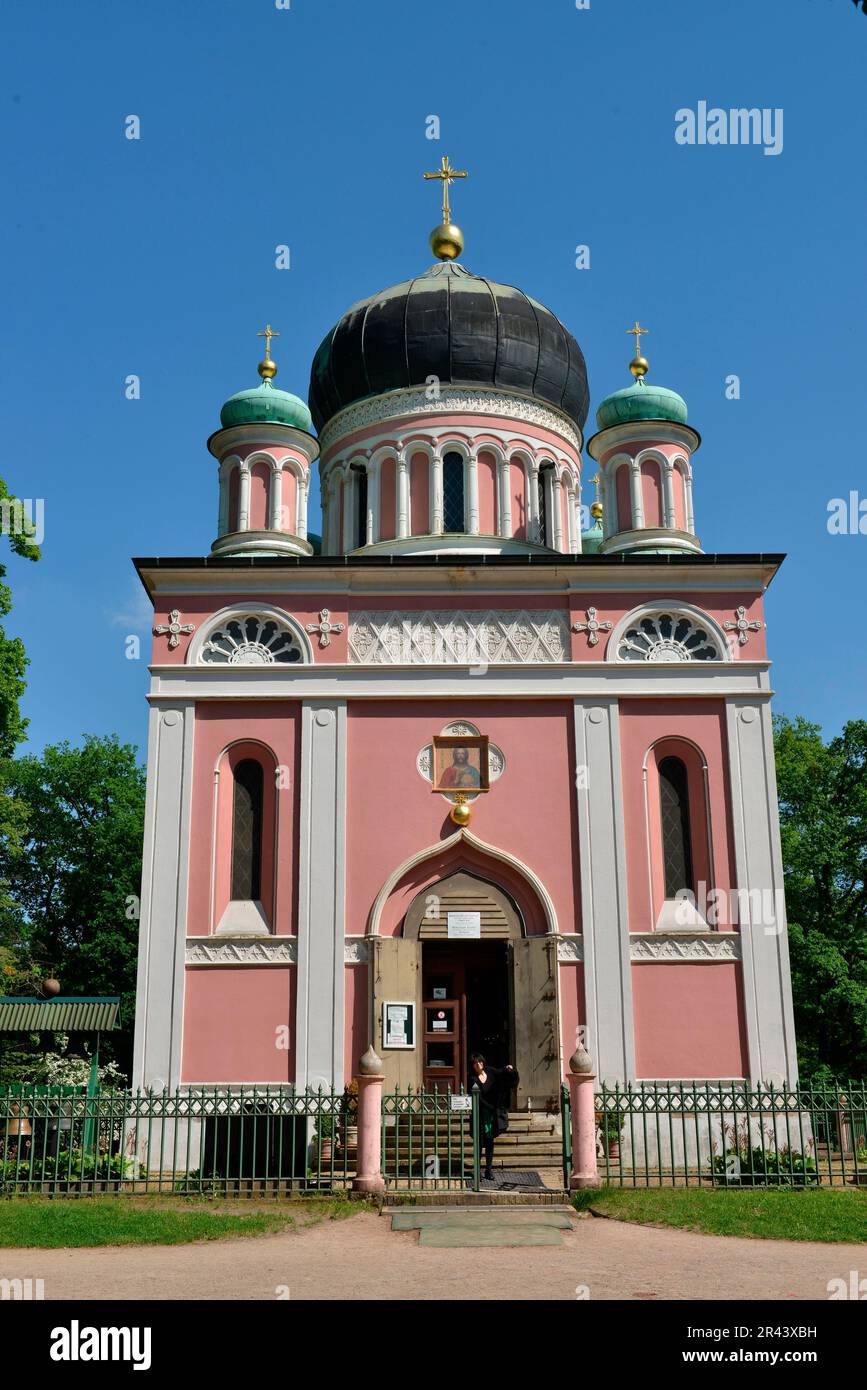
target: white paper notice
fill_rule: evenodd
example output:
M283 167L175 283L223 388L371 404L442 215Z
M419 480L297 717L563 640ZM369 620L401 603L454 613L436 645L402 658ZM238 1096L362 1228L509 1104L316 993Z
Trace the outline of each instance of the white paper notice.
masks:
M480 912L465 911L461 912L448 911L447 916L447 934L449 938L481 938L481 916Z

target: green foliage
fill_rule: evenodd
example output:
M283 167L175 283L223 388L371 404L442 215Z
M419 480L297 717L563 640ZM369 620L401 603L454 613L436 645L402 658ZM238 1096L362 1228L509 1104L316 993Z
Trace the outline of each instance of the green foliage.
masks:
M727 1186L801 1186L818 1183L817 1167L813 1159L796 1150L792 1150L784 1146L779 1150L754 1145L727 1149L726 1153L713 1156L712 1165L714 1174Z
M835 1077L867 1075L867 882L867 721L850 721L839 736L823 743L820 728L802 719L775 719L776 758L796 1029L802 1075L819 1082Z
M0 942L7 952L2 979L4 992L31 994L47 974L56 973L65 995L120 995L122 1029L102 1036L101 1053L128 1069L131 1057L144 805L145 775L133 746L120 744L116 737L87 736L79 748L66 743L46 748L42 754L0 761L0 801L13 801L21 807L21 833L12 833L0 822ZM14 1081L4 1058L3 1080Z
M0 1193L14 1193L19 1185L46 1182L69 1183L119 1181L131 1172L132 1162L119 1153L94 1155L79 1148L67 1149L61 1147L56 1154L42 1153L0 1160Z

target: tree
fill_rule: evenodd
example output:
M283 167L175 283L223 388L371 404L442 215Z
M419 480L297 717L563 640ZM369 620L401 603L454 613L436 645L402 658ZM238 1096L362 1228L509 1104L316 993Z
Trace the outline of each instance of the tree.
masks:
M135 748L112 737L87 736L80 748L64 743L46 748L42 754L8 759L0 766L0 795L22 807L24 827L7 834L0 818L0 882L5 890L0 905L0 945L7 947L6 992L32 993L47 974L57 974L64 994L121 995L121 1031L102 1037L101 1053L128 1068L131 1062L145 781Z
M0 623L0 762L12 756L26 735L27 721L21 715L20 704L25 688L24 676L28 663L23 643L20 638L9 638ZM4 481L0 480L0 530L8 536L12 553L32 561L40 559L40 552L33 539L34 527L29 525L21 501L10 494ZM0 802L0 836L14 839L20 835L22 827L22 808L11 798L4 798ZM12 598L10 587L5 581L6 567L0 563L0 619L11 612ZM0 887L0 904L2 904L2 887Z
M819 727L802 719L775 718L775 740L794 1003L800 1067L805 1077L861 1077L867 1074L867 781L867 721L849 721L841 735L824 744Z

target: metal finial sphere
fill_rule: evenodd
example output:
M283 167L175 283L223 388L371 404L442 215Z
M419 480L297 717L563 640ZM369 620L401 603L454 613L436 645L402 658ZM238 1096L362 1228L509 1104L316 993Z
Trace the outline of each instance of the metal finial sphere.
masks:
M268 356L258 364L257 370L259 374L263 379L268 380L272 379L277 373L277 367L275 362Z
M442 223L433 229L430 235L429 242L431 249L436 257L441 260L449 260L456 259L464 249L464 237L459 227L451 223Z
M647 373L649 366L647 359L639 355L632 360L629 365L629 370L636 379L640 379Z
M471 809L470 805L463 801L455 804L450 813L450 818L454 824L460 827L465 827L470 823L471 813Z
M599 502L593 502L590 507L590 513L593 518L598 520L602 518L603 514L603 505Z

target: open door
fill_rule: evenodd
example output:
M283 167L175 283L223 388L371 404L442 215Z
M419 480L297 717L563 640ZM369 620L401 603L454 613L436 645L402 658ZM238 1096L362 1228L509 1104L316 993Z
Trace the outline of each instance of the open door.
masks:
M515 1041L516 1064L520 1077L517 1098L518 1109L526 1109L529 1101L532 1109L544 1109L549 1103L558 1104L560 1081L558 975L556 938L545 935L524 938L512 943L514 963Z

